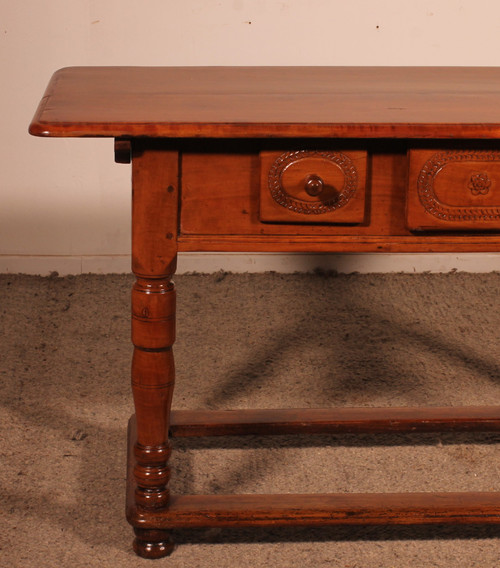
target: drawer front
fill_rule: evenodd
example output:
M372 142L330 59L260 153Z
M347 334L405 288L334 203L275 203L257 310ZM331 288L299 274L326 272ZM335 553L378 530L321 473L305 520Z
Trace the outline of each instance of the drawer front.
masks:
M363 151L338 151L299 150L283 152L261 152L260 157L261 173L260 196L260 220L266 222L303 223L337 223L354 224L363 223L365 219L365 197L367 152Z
M438 230L467 231L500 230L500 150L411 150L409 154L410 167L407 200L407 227L413 231L434 231Z

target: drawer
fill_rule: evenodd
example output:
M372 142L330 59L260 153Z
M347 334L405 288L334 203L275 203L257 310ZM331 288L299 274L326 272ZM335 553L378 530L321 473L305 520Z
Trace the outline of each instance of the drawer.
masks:
M260 185L260 220L266 222L301 223L311 224L318 223L361 224L365 219L367 152L363 151L348 151L294 150L292 151L264 151L260 153L261 180Z
M409 173L407 193L407 228L413 231L463 231L500 230L500 150L422 150L409 151Z

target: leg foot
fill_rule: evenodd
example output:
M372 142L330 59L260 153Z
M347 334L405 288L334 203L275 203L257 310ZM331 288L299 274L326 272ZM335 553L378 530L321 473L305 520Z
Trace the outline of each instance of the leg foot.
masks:
M134 529L136 537L134 540L133 545L134 550L138 556L149 559L156 559L168 556L172 553L175 545L172 540L170 531L162 530L156 530L138 529Z

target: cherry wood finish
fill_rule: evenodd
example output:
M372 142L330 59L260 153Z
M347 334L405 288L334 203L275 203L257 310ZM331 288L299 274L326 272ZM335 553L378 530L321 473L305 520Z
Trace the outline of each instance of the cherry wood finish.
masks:
M494 138L500 136L500 110L497 97L500 84L500 68L463 68L297 67L179 67L175 68L147 67L70 67L57 71L50 82L30 128L32 134L43 136L171 137L255 138L259 137L414 138Z
M201 410L182 410L172 411L170 423L170 436L175 437L184 437L245 435L317 434L360 433L401 432L413 433L422 432L465 431L477 432L484 431L500 431L500 406L495 407L411 407L399 408L356 408L344 407L329 409L273 409L217 411Z
M171 279L176 267L176 255L178 175L178 153L135 140L132 149L133 160L132 175L133 197L132 222L132 269L137 279L132 291L132 340L134 347L132 366L132 386L136 415L138 436L134 448L135 463L134 476L136 482L135 502L142 511L156 511L166 509L169 502L168 484L170 476L168 462L171 452L171 446L167 437L174 382L174 364L172 348L175 338L175 289ZM160 530L144 532L137 526L134 550L141 556L152 558L163 556L171 552L173 548L169 534Z
M215 411L170 411L174 385L175 293L173 279L178 251L262 251L372 252L500 251L499 151L500 127L500 68L82 68L61 69L53 76L29 129L38 136L106 136L115 138L115 160L120 163L132 163L132 268L136 278L132 293L132 388L136 412L129 429L127 516L135 531L134 550L145 558L159 558L172 552L171 529L181 527L345 524L500 523L500 493L442 493L314 495L169 495L171 437L261 434L463 431L500 431L500 407L432 408L361 408Z
M136 434L135 416L129 422L129 446L127 498L127 517L131 523L140 528L139 533L144 535L153 534L160 536L175 528L268 526L379 525L457 524L500 524L500 493L486 492L454 493L441 493L287 494L193 495L172 495L168 510L146 512L134 503L133 451Z
M448 150L411 150L409 154L408 211L408 228L412 230L425 231L452 230L465 231L500 230L500 149L479 149L473 148Z
M357 202L354 217L341 216L351 214L350 203L325 215L307 215L296 213L271 201L268 178L273 159L281 157L284 141L223 142L215 141L208 145L199 141L180 142L182 175L182 210L179 240L179 251L237 251L358 252L489 252L498 250L498 236L491 231L500 230L493 222L473 221L461 222L459 231L456 223L441 220L423 207L418 195L416 180L425 161L416 162L411 156L428 154L419 148L423 141L380 141L366 140L351 142L351 147L346 149L344 140L315 141L300 139L285 141L294 152L303 147L312 151L325 147L357 157L360 148L367 150L366 181L358 187L350 202ZM500 147L496 141L474 141L438 143L430 155L441 152L444 146L447 151L467 156L473 147L476 152L492 154L494 146ZM407 225L415 210L428 225L431 232L413 231L417 227ZM317 167L304 172L303 179L321 170ZM468 194L462 200L475 198L467 187ZM472 176L477 168L470 166ZM364 208L359 217L360 203ZM364 180L362 168L359 180ZM497 194L492 187L493 199ZM464 194L463 183L459 191Z
M172 497L170 510L164 515L145 519L145 523L163 527L167 529L197 527L288 526L357 525L378 525L457 524L499 524L500 498L499 493L465 493L328 494L212 495L189 495Z
M281 152L261 152L260 157L261 182L260 189L260 221L313 224L318 223L362 223L365 219L365 196L367 151L347 151L296 150Z

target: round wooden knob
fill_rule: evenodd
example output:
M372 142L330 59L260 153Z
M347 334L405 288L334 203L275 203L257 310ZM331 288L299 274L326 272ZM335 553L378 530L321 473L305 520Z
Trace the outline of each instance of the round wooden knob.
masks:
M307 176L305 184L305 190L307 194L313 197L317 196L322 193L324 187L324 183L321 177L315 174L311 174Z

